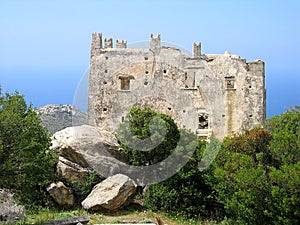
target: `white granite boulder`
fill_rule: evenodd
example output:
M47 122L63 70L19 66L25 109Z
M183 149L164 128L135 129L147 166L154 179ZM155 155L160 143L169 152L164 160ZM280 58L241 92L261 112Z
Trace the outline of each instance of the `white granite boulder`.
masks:
M83 126L69 127L55 133L52 137L52 149L60 152L61 156L67 160L73 163L77 164L83 168L91 168L95 170L101 176L105 178L122 172L122 165L126 166L118 160L113 158L113 154L118 153L120 148L114 135L110 132L92 126L86 125L81 125ZM62 169L58 169L62 172ZM60 164L59 166L64 166Z
M121 174L117 174L108 178L95 186L92 191L82 203L83 208L89 210L95 211L104 209L106 210L113 211L117 210L126 204L135 193L136 191L136 186L135 182L125 175Z

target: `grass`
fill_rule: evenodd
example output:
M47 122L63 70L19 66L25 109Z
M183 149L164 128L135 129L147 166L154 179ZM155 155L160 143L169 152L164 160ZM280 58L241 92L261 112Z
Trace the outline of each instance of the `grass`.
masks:
M115 212L89 212L82 209L74 210L56 210L45 208L43 208L37 211L27 211L27 220L15 224L21 225L30 224L42 224L48 221L64 219L81 216L90 216L91 220L90 220L89 224L104 224L111 223L109 224L128 223L156 223L156 217L160 217L165 224L172 225L216 225L215 221L200 221L184 219L183 217L175 216L171 216L167 214L163 213L150 211L130 206L119 211Z

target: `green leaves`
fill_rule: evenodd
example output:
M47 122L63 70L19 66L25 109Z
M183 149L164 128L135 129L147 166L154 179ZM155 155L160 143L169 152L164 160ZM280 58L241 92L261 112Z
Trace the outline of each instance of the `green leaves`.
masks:
M175 148L179 139L180 134L176 124L170 116L162 114L158 114L149 108L142 109L135 106L130 111L125 121L120 126L116 133L116 136L121 145L123 157L126 161L129 164L137 166L146 165L151 165L160 162L170 155Z
M261 220L266 224L298 224L300 216L300 174L299 153L300 155L299 142L300 108L296 107L280 116L273 117L267 121L266 129L258 128L253 129L233 138L224 140L222 149L219 154L215 168L214 175L218 180L217 184L213 187L217 192L219 202L224 204L227 214L236 221L242 224L261 224Z
M54 166L56 157L53 152L48 151L50 144L49 132L41 126L41 121L39 117L33 110L31 105L27 106L23 96L17 92L12 95L7 93L0 96L0 181L0 186L14 190L19 196L23 203L32 204L40 204L43 200L44 186L54 179Z

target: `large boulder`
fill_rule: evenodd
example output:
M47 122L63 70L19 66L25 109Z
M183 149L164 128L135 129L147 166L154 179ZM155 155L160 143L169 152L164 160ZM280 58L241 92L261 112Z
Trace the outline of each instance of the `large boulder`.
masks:
M62 206L73 206L75 203L75 198L71 189L64 185L63 182L59 182L57 183L51 183L47 188L47 190L48 192L57 203Z
M135 194L136 190L136 186L135 182L125 175L118 174L108 178L95 186L92 191L82 203L83 208L89 210L95 211L104 209L107 210L114 211L120 208L129 201L131 197Z
M122 172L122 166L127 167L119 161L112 157L119 153L120 147L113 133L92 126L86 125L81 125L83 126L69 127L55 133L52 137L52 146L51 148L60 152L62 157L70 161L79 165L84 168L92 168L96 170L102 177L106 177L117 174Z

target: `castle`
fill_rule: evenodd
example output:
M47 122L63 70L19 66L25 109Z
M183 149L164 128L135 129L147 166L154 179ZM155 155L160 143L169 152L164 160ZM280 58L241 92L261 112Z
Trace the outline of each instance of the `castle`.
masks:
M88 117L89 124L109 130L114 131L133 105L148 106L158 112L164 113L172 116L179 126L192 130L201 138L206 138L212 135L220 139L264 124L266 116L265 70L263 61L259 60L252 62L248 62L237 55L232 55L228 52L221 54L201 54L201 43L193 43L193 57L174 47L162 46L160 34L156 38L151 34L149 48L127 48L127 42L123 40L117 40L114 49L112 38L105 38L103 43L102 33L92 33L88 98Z

